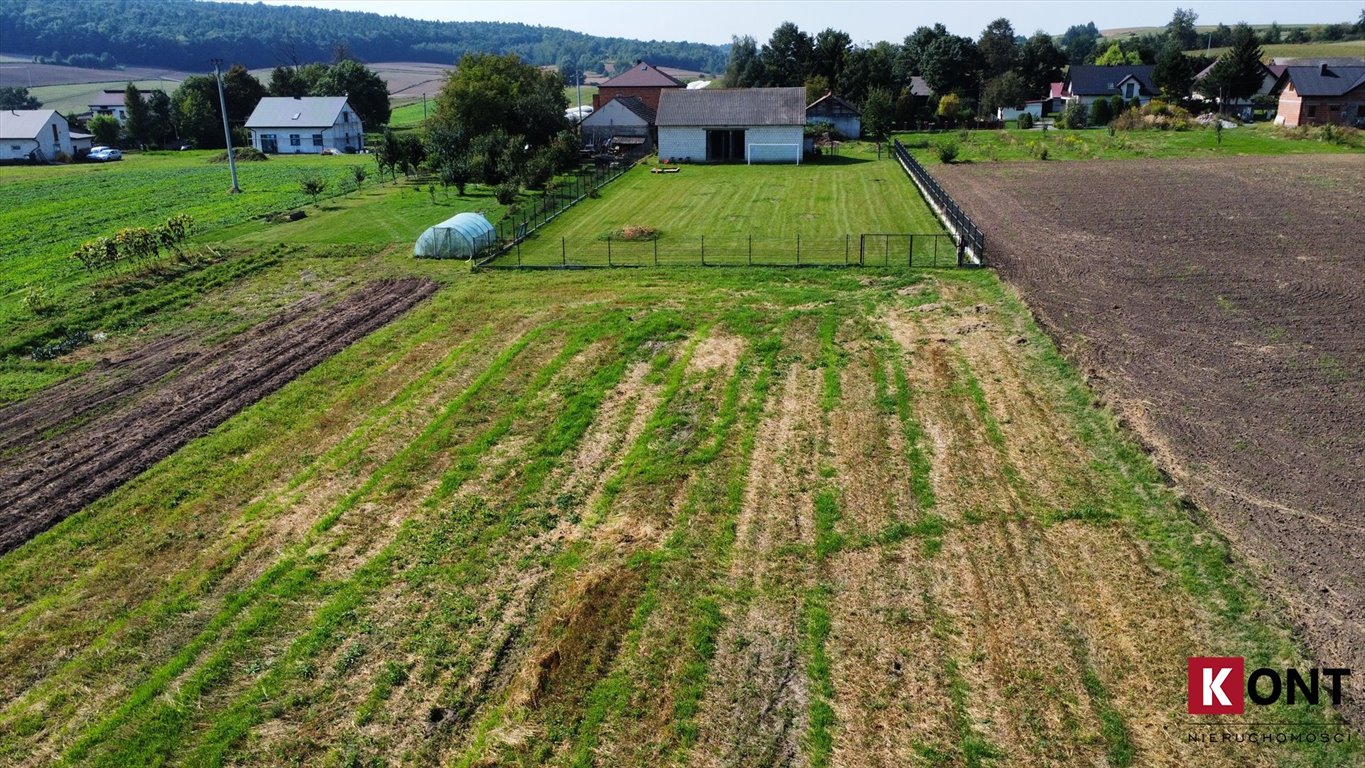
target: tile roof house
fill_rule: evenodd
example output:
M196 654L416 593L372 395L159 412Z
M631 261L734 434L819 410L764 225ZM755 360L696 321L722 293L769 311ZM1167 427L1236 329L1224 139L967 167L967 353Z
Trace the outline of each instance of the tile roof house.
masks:
M1155 67L1151 65L1122 65L1110 66L1088 65L1072 65L1068 70L1063 82L1062 95L1067 101L1077 101L1088 107L1097 100L1118 95L1127 101L1137 97L1143 105L1160 94L1152 78Z
M1365 123L1365 60L1358 65L1352 66L1288 66L1273 85L1271 93L1280 97L1275 123L1286 126L1313 125L1330 123L1351 125Z
M674 89L662 91L657 117L659 156L687 162L721 162L730 161L799 163L802 155L806 117L805 90L801 87L711 90Z
M853 104L830 91L806 107L806 124L823 123L831 124L836 132L841 136L849 138L858 138L861 134L861 111Z
M37 110L0 110L0 160L32 160L41 162L53 160L58 153L73 154L71 137L66 119L54 110L41 109Z
M324 149L347 152L354 152L364 148L363 127L358 116L348 103L346 97L267 97L260 100L244 126L251 132L251 145L263 153L278 154L322 153Z
M632 96L640 99L653 110L658 111L661 91L675 89L682 90L686 88L685 84L654 66L642 61L637 61L631 68L612 78L598 85L598 93L593 96L592 107L596 110L616 97Z
M654 143L656 112L637 96L621 96L609 101L582 121L581 126L582 137L586 146L601 148L609 145L621 147L649 147Z

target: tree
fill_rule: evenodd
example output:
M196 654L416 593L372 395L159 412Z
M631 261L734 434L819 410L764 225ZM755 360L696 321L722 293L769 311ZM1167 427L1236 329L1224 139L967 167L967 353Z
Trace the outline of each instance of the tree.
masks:
M1098 66L1132 65L1141 64L1141 56L1135 51L1130 51L1125 54L1121 42L1115 41L1093 62Z
M207 148L223 146L223 138L220 120L213 104L198 90L186 88L182 85L177 91L172 101L173 118L180 136L191 141L197 146Z
M924 53L930 45L939 39L950 35L942 24L936 24L932 27L921 26L904 39L896 57L894 67L894 75L897 81L903 84L909 83L912 76L923 75L922 65Z
M314 175L310 175L300 179L299 184L301 191L312 198L315 205L318 204L320 195L324 192L327 186L327 182L319 176Z
M982 65L982 78L987 79L996 78L1015 68L1018 56L1018 48L1015 42L1015 32L1008 19L999 18L989 23L983 31L977 43L977 47L980 53Z
M139 89L130 81L124 90L124 105L126 116L124 128L131 142L135 144L141 144L150 140L150 117L148 107Z
M764 68L766 85L777 87L801 86L810 70L814 52L814 44L809 35L801 31L793 22L783 22L773 33L769 41L761 48L760 57Z
M936 93L943 94L953 92L961 95L974 93L979 80L980 56L974 42L969 38L949 35L935 40L924 52L921 62L922 77Z
M121 129L118 119L110 115L94 115L87 123L87 130L92 134L93 144L101 146L110 146L118 143Z
M30 95L28 88L24 87L0 87L0 110L34 110L42 108L42 103L36 98Z
M147 135L149 140L159 146L164 146L174 134L175 130L170 98L164 91L156 90L147 99L148 122Z
M1107 99L1101 98L1096 100L1092 106L1091 119L1094 125L1099 126L1108 125L1114 117L1112 111L1110 101Z
M1090 22L1086 25L1074 25L1068 28L1061 38L1061 44L1070 64L1082 64L1088 60L1101 38L1100 33L1094 22Z
M841 95L856 103L865 100L872 89L878 87L886 87L896 81L894 73L896 52L895 47L884 41L868 48L854 48L846 59L846 65L840 84Z
M1062 80L1062 67L1067 64L1067 57L1054 43L1050 35L1042 31L1037 31L1021 46L1017 71L1022 78L1026 89L1035 98L1043 97L1048 91L1050 84Z
M862 127L864 134L877 140L883 140L889 135L894 117L894 105L890 94L885 88L877 87L871 90L863 104L862 113Z
M311 89L298 68L290 66L276 66L272 72L268 88L270 95L277 97L301 97L310 95Z
M813 75L825 78L831 90L838 90L841 86L841 79L849 52L853 47L851 37L846 33L828 27L815 37L811 69Z
M942 119L949 121L955 120L959 116L961 109L961 101L957 95L953 93L947 93L940 98L936 112L936 116Z
M1189 96L1196 72L1193 68L1193 61L1184 52L1178 39L1172 37L1167 40L1157 61L1153 74L1155 83L1165 97L1174 100L1183 99Z
M732 37L731 51L724 78L726 86L732 88L758 87L763 81L764 74L757 44L754 38L748 35Z
M521 134L532 147L544 146L569 125L564 115L568 102L556 73L545 73L514 55L470 54L461 59L455 71L449 74L436 99L435 112L430 121L435 127L458 131L464 137L476 137L499 129L510 135Z
M243 126L262 98L268 94L264 85L241 64L233 64L223 76L223 84L227 106L229 123L233 126ZM216 91L211 103L217 104Z
M834 91L830 82L824 75L813 75L807 79L804 85L806 93L806 103L811 103L828 93Z
M1172 41L1183 51L1193 49L1198 46L1198 33L1196 27L1198 16L1192 9L1175 8L1171 21L1166 26L1166 35L1168 43Z
M1019 108L1030 98L1030 92L1027 88L1021 76L1015 72L1007 72L986 82L983 89L982 101L980 107L982 117L993 116L997 108L1004 107Z
M1220 108L1225 100L1239 100L1249 98L1259 90L1266 74L1261 61L1263 54L1256 34L1248 25L1239 23L1233 32L1231 48L1219 58L1207 76L1208 88L1220 95Z
M389 96L386 83L376 72L353 60L346 59L327 67L310 93L315 96L345 96L363 124L375 127L388 124L390 117Z

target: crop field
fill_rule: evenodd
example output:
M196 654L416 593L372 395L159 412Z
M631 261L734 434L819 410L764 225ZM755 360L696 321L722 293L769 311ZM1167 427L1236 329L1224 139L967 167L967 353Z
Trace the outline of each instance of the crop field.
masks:
M0 583L0 765L394 765L1353 766L1364 756L1358 741L1213 749L1185 737L1186 656L1245 656L1249 666L1311 665L1289 619L1259 592L1258 571L1170 483L992 270L703 268L472 272L461 262L412 259L410 228L450 215L421 188L399 183L344 196L284 225L226 217L183 263L109 278L103 299L60 306L52 319L99 335L42 385L0 408L0 504L29 512L4 518ZM539 239L588 238L631 224L720 235L765 227L784 234L937 227L897 165L871 156L822 166L689 168L669 177L634 171L548 225ZM1346 728L1330 708L1275 706L1262 713L1316 733ZM660 219L664 196L679 212Z
M1290 130L1263 123L1223 130L1221 142L1213 129L1199 128L1186 131L1145 131L1117 132L1112 137L1104 127L1075 130L1008 129L949 133L937 132L907 132L896 136L920 162L931 165L941 163L935 146L949 141L960 148L956 163L984 163L1028 161L1154 159L1177 158L1216 158L1300 154L1345 154L1365 150L1365 140L1350 136L1338 142L1323 141L1318 133Z
M652 265L657 253L660 264L700 264L704 252L706 264L747 264L752 250L754 264L795 264L798 247L804 264L844 264L847 255L856 264L859 253L859 236L866 233L935 235L945 233L898 165L885 156L878 162L873 146L851 143L843 156L797 166L690 165L673 174L651 173L656 164L642 164L603 189L599 200L586 200L534 234L519 250L522 265L607 264L607 239L612 236L613 264ZM923 237L917 243L877 241L867 260L876 263L905 263L912 246L916 265L933 262L934 237ZM945 237L939 246L941 264L955 263L952 246ZM621 240L621 232L634 229L651 231L645 239ZM516 264L519 255L514 251L499 259L498 264Z
M1365 490L1365 346L1359 326L1365 301L1365 234L1360 225L1365 207L1365 158L1359 155L1145 163L1139 176L1125 163L1008 165L943 168L940 177L999 247L991 256L1036 312L1066 343L1168 470L1272 584L1320 657L1343 667L1365 667L1365 626L1352 618L1365 600L1365 570L1358 555ZM1046 240L1029 236L1046 228Z

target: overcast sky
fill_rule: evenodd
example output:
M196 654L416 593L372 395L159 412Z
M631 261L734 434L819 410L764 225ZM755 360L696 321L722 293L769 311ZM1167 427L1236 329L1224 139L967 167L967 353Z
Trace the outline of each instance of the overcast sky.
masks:
M1002 16L1010 19L1019 34L1029 34L1039 28L1058 35L1071 25L1094 21L1101 29L1165 24L1176 7L1192 8L1199 14L1199 24L1236 23L1330 23L1357 20L1362 9L1362 0L1238 0L1234 3L1220 0L1038 0L1017 2L966 0L924 2L912 0L821 0L815 3L804 0L631 0L619 2L600 0L264 0L272 5L304 5L436 20L461 21L477 20L514 22L557 27L601 35L642 39L681 40L718 44L729 42L732 35L748 34L763 42L777 25L788 20L813 33L830 26L845 31L857 42L899 41L919 26L942 23L954 33L976 37L989 21Z

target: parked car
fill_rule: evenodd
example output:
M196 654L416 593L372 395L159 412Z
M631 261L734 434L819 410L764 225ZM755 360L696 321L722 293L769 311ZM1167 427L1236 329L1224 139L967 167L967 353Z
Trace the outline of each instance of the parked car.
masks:
M93 161L104 162L121 160L123 155L120 149L100 146L102 147L93 147L87 158Z

